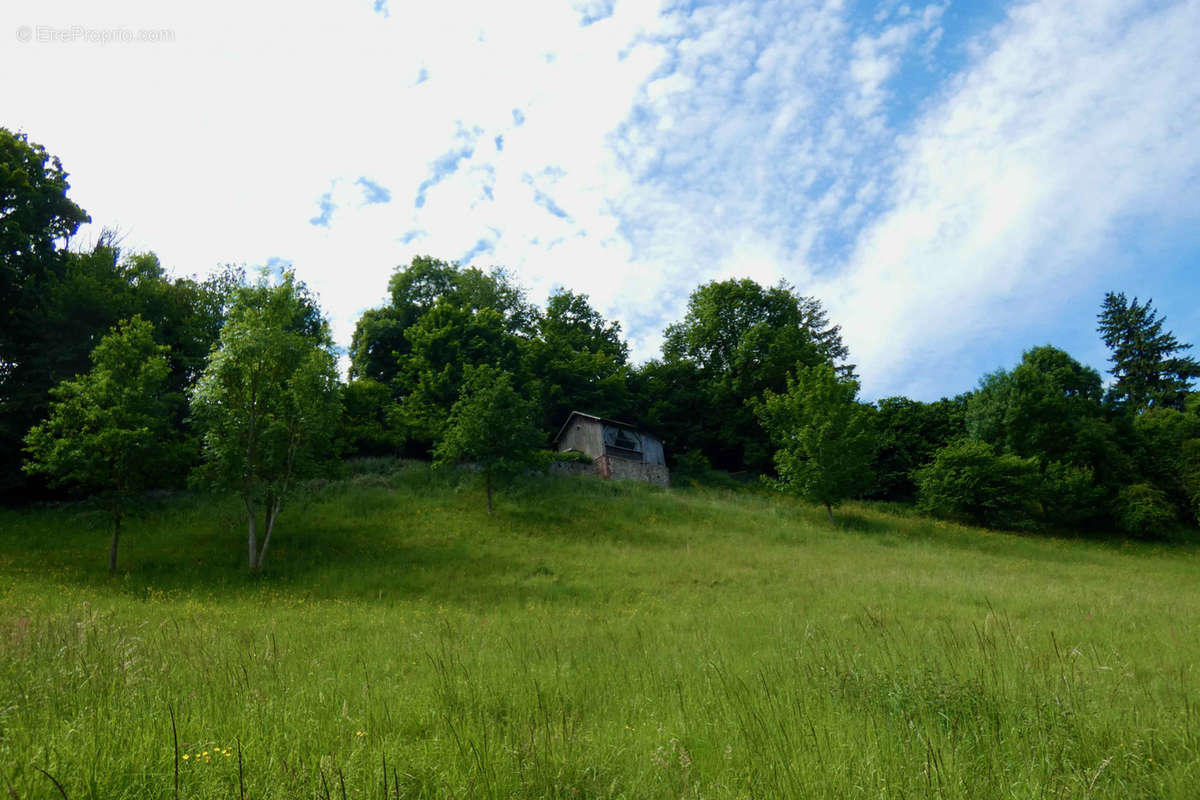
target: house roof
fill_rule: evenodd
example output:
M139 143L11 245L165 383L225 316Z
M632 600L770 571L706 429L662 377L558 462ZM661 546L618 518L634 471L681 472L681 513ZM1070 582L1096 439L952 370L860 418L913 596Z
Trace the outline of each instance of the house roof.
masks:
M647 432L633 424L576 411L572 411L564 423L555 437L553 442L557 443L561 438L574 418L580 417L606 425L620 427L639 432L646 433Z

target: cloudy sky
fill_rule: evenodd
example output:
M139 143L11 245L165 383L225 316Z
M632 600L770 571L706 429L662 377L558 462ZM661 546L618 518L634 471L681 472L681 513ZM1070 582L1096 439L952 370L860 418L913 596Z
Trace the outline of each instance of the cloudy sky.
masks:
M175 274L203 274L224 263L290 264L321 296L344 345L361 310L381 303L390 271L416 254L513 269L538 303L557 285L589 294L602 313L621 321L638 359L656 356L664 325L681 317L689 293L701 282L733 276L790 284L821 299L842 328L869 399L900 393L925 400L970 389L984 372L1015 363L1028 347L1051 342L1103 370L1107 356L1094 331L1096 311L1107 289L1153 299L1181 340L1200 342L1200 0L1053 0L1025 2L795 0L707 3L593 0L506 3L373 0L165 3L160 0L6 0L0 11L0 125L22 131L63 159L75 199L95 220L79 241L93 240L101 226L119 227L129 248L155 251Z

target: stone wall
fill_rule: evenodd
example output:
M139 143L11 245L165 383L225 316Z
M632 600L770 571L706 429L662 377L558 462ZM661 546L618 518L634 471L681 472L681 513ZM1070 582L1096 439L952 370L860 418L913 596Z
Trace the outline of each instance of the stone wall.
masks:
M549 473L553 475L587 475L622 480L637 480L661 486L669 486L669 471L665 465L649 464L621 458L603 456L589 464L574 462L552 462L549 467Z
M581 475L600 476L600 470L598 465L594 462L590 463L586 463L562 461L555 461L550 463L549 468L549 474L554 475Z
M669 486L669 474L666 465L651 464L622 458L605 456L601 459L600 470L606 477L619 480L637 480L661 486Z

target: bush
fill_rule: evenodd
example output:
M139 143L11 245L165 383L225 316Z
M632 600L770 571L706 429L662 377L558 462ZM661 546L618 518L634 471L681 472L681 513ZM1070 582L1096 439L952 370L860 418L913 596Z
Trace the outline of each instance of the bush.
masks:
M379 456L375 457L358 457L346 459L343 463L343 468L347 476L352 477L363 475L369 475L392 476L408 469L416 463L410 460L387 456Z
M1188 500L1188 510L1193 521L1200 523L1200 439L1191 439L1183 444L1180 462L1181 481Z
M708 458L697 450L690 450L675 458L670 474L670 481L672 486L704 487L733 490L745 488L747 480L740 480L727 472L715 469Z
M406 436L396 423L397 407L392 398L392 389L386 385L368 378L358 378L341 387L343 412L340 421L339 438L346 453L362 457L379 457L394 456L403 451Z
M1051 461L1041 475L1040 495L1041 499L1041 517L1052 526L1068 528L1095 527L1101 524L1107 517L1106 511L1105 490L1095 484L1093 471L1089 468L1074 467Z
M1165 493L1156 487L1146 483L1140 483L1121 489L1117 499L1117 521L1123 531L1139 538L1154 538L1164 535L1173 527L1176 521L1175 512Z
M593 459L583 452L576 450L557 451L547 450L542 450L537 452L539 453L539 458L548 464L557 462L589 465L593 463Z
M1040 510L1037 501L1041 480L1036 460L998 454L990 444L972 441L958 441L937 452L931 464L914 472L914 476L918 489L918 507L937 516L999 528L1026 529L1035 527Z

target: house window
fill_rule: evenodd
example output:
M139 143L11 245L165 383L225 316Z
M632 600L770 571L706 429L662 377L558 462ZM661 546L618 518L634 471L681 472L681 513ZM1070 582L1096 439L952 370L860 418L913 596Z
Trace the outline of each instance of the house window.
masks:
M617 446L627 449L640 451L641 447L637 435L623 429L617 429L613 443Z
M605 451L606 455L635 460L643 460L641 438L637 433L624 428L608 427L604 430Z

